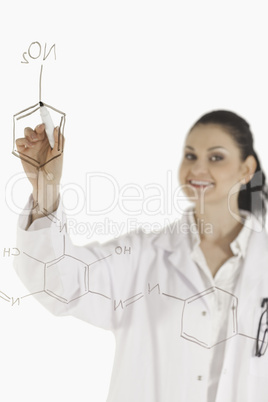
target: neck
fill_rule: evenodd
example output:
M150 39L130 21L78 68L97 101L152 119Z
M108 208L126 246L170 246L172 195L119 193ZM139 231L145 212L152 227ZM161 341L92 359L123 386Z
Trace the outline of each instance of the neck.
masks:
M233 215L240 216L238 205L231 206L232 214L229 209L227 203L220 205L207 205L202 208L198 205L196 205L195 210L195 218L199 232L201 240L209 241L213 243L223 239L233 239L237 236L243 225Z

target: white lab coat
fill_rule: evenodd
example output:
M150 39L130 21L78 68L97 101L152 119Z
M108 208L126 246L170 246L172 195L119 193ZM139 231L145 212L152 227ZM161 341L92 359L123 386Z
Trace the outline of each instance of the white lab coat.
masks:
M206 295L213 296L213 292L225 292L224 289L205 289L198 269L190 257L189 234L176 233L173 226L157 234L131 233L104 245L94 244L84 247L74 246L58 225L43 217L34 223L36 230L27 231L18 228L18 247L22 254L15 259L17 273L28 288L49 311L57 315L71 315L103 328L113 331L116 341L116 351L108 402L207 402L210 352L219 346L211 344L212 334L211 317ZM234 301L229 320L222 373L215 402L268 402L268 352L260 358L254 356L259 318L262 312L261 299L268 296L268 237L266 231L258 232L253 230L250 238L246 257L233 295L226 292L226 297L231 297ZM25 226L25 218L20 217L20 227Z

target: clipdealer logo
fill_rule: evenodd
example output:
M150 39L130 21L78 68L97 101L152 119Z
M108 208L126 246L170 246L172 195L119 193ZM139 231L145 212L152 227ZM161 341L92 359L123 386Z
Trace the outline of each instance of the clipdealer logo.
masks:
M187 196L184 192L186 185L178 185L177 177L168 169L163 183L150 182L142 186L136 183L128 183L121 185L111 174L104 172L87 172L85 176L85 187L74 183L61 184L60 189L63 207L69 220L69 227L74 229L79 223L73 218L83 212L95 220L90 223L82 223L76 231L82 234L87 232L88 236L93 232L108 233L116 236L127 231L135 230L142 226L143 230L156 232L160 230L160 226L170 225L169 219L164 218L171 217L174 221L174 216L180 216L187 213L186 209L190 203L199 202L201 211L205 214L205 190L200 193L191 187L192 197ZM14 175L9 179L6 185L6 203L10 210L19 215L25 207L22 203L22 194L28 186L28 177L22 172ZM262 178L257 172L249 183L251 202L252 207L256 208L261 212L262 207L260 199ZM231 215L241 223L241 218L232 209L232 197L246 190L246 184L238 183L229 190L227 199L228 207ZM263 224L261 220L252 228L252 218L242 222L257 232L263 229ZM120 224L116 221L112 221L110 217L112 212L119 212L127 217ZM157 221L152 221L153 217L157 217ZM45 190L44 194L50 192Z
M95 235L100 235L111 236L116 239L125 233L138 232L157 234L161 232L164 234L175 234L200 233L213 234L213 225L209 223L205 223L204 220L199 220L197 223L193 222L192 223L188 222L181 223L180 220L169 220L168 218L164 218L162 222L138 220L137 218L129 218L123 222L119 222L106 217L102 220L90 222L77 221L74 217L69 217L66 221L69 234L75 236L79 235L90 239Z
M84 188L76 183L61 184L60 189L63 207L68 216L74 216L84 211L90 216L101 216L115 211L116 209L127 216L139 216L143 215L152 216L182 214L189 202L197 200L198 194L189 199L184 193L184 186L180 186L177 182L177 175L174 179L172 171L168 170L163 184L154 182L146 184L142 186L136 183L128 183L120 185L116 178L108 173L102 172L90 172L86 173ZM11 177L6 185L6 203L11 210L19 215L24 207L21 203L21 189L23 189L28 179L24 173L20 173ZM45 190L43 194L39 194L39 202L41 196L44 196L50 192Z

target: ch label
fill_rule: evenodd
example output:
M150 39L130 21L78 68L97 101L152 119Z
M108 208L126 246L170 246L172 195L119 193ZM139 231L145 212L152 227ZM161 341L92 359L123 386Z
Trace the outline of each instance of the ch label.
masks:
M14 256L19 256L20 254L20 250L17 248L4 248L3 251L3 257L9 256L7 257Z
M48 47L46 42L43 48L40 43L36 41L37 42L32 42L29 46L27 51L23 52L22 56L23 60L20 62L23 64L29 64L30 59L34 60L39 59L41 58L44 62L48 57L50 54L52 58L53 56L53 51L54 53L54 58L56 61L56 46L54 43L49 49L49 45Z

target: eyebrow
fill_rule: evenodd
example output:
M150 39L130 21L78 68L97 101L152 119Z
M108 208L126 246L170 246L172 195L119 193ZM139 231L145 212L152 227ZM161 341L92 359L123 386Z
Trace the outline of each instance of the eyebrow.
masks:
M213 147L208 148L208 152L209 151L220 148L223 149L227 149L221 146L215 146ZM188 145L186 145L185 148L188 148L194 151L194 148Z

